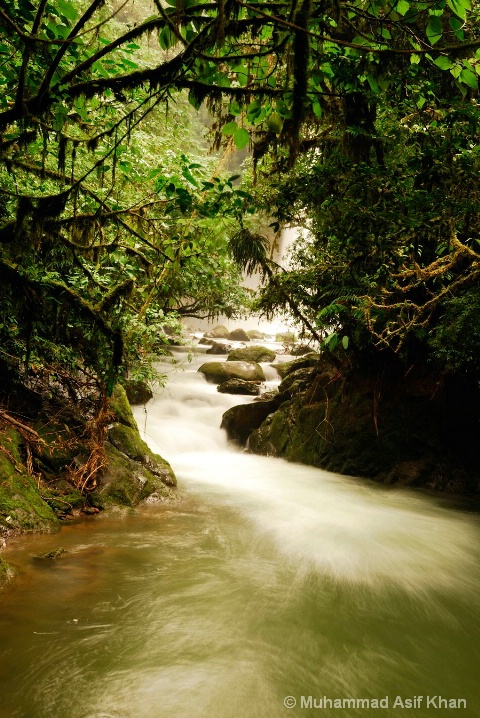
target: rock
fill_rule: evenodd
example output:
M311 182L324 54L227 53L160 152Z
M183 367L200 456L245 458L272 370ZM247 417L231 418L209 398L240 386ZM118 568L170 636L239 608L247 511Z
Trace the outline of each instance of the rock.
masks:
M15 570L8 564L4 560L0 558L0 587L9 580L15 575Z
M229 330L225 326L221 325L217 325L206 333L204 333L204 337L208 338L221 339L225 339L229 338Z
M275 352L267 348L260 346L250 346L243 348L239 348L232 351L227 358L227 361L236 361L261 362L272 362L275 360L276 356Z
M251 340L250 339L246 331L240 328L238 328L229 333L228 338L229 340L236 341L248 342Z
M128 457L109 442L105 442L105 451L108 463L102 474L101 484L90 496L90 501L99 508L106 509L116 505L121 505L129 507L134 507L142 501L154 498L158 500L172 498L172 490L166 485L162 479L155 475L143 464Z
M288 362L273 364L272 365L283 379L289 374L294 371L301 368L306 368L315 366L318 362L320 358L319 354L313 352L298 359Z
M265 376L263 371L259 364L253 362L235 361L230 361L226 362L207 362L200 367L198 371L203 374L208 382L216 384L220 384L232 378L238 379L242 379L246 381L265 381Z
M275 341L278 343L292 343L296 341L296 337L295 333L291 332L284 332L282 333L278 333L277 332Z
M122 385L117 384L110 400L110 407L119 422L126 426L128 426L138 431L137 425L134 418L127 396L125 389Z
M45 560L54 561L64 556L69 553L67 550L61 547L34 558L38 560Z
M250 340L261 340L265 339L265 334L257 330L249 330L248 329L247 334Z
M215 342L213 341L215 340L204 337L203 337L198 341L198 345L211 345Z
M294 344L290 351L291 355L296 356L302 356L313 352L313 349L309 346L305 344Z
M260 426L270 414L278 409L279 405L279 398L276 397L268 401L261 401L235 406L225 412L222 418L221 428L226 430L228 438L241 444L245 445L252 431Z
M131 405L137 405L146 404L149 400L153 398L153 393L152 391L146 382L139 380L132 380L128 379L123 381L123 385L125 389L128 400Z
M170 486L176 486L176 479L169 463L157 454L155 454L141 438L138 432L139 431L118 423L110 427L108 434L109 440L117 450L124 454L129 458L139 463L150 472L164 483Z
M278 388L279 392L290 390L292 394L297 390L300 390L304 388L305 383L315 372L314 367L305 367L290 371L284 380L280 384Z
M261 391L259 383L240 379L230 379L217 386L217 391L221 393L225 393L241 395L258 395Z
M0 533L7 535L11 533L52 531L58 528L58 519L51 507L44 501L34 478L28 474L22 460L23 440L20 434L12 427L6 426L0 436L0 442L6 453L0 450Z
M213 341L211 346L206 352L206 354L212 354L216 355L221 354L228 354L231 350L232 346L226 343Z

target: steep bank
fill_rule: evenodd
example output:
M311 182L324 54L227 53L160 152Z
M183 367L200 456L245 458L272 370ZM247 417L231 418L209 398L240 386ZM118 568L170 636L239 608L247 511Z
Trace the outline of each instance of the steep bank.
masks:
M385 483L427 488L442 492L473 495L480 493L480 467L477 436L480 416L478 389L464 379L435 375L430 367L420 364L405 371L399 366L349 368L342 366L335 367L325 359L319 359L308 366L303 359L282 368L284 378L274 399L269 398L264 411L243 406L234 407L224 415L223 425L230 437L245 444L252 453L279 457L348 475L366 477Z
M176 486L176 478L168 462L150 449L141 438L123 387L118 385L110 402L96 446L92 446L92 435L87 430L88 421L83 421L72 411L70 420L56 421L39 411L33 416L33 406L28 420L19 420L6 410L0 411L0 540L5 541L10 535L29 532L47 532L56 530L62 520L67 520L83 512L88 514L118 506L134 507L144 500L161 500L172 496L172 488ZM9 576L8 567L2 563L0 567L0 583ZM92 482L89 467L93 466L92 455L96 457L98 470Z

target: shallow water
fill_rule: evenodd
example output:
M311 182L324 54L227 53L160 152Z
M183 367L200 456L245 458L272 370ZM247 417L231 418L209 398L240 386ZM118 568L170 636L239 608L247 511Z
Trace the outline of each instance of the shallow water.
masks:
M179 354L186 370L171 374L168 390L135 415L150 444L172 462L179 480L181 498L177 503L143 507L135 513L86 520L63 528L59 535L31 537L12 542L3 556L21 569L21 576L0 595L0 718L265 718L325 716L466 716L480 718L479 668L480 664L480 524L478 514L422 494L396 490L275 459L252 456L231 448L218 428L222 412L235 403L252 399L221 395L195 371L203 357L190 364ZM351 706L343 708L315 707L321 697L388 700L388 709ZM61 546L70 552L53 563L34 556ZM466 709L441 708L437 697L466 700ZM295 709L283 705L287 695L297 700ZM412 699L412 708L402 708L397 698Z

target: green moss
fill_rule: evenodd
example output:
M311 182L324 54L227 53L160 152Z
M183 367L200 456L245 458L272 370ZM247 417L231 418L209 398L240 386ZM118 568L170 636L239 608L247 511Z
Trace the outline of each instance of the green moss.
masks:
M314 367L318 362L320 358L319 354L312 352L292 361L274 364L272 365L277 371L281 378L283 379L291 373L298 370L298 369Z
M133 415L131 407L128 400L126 392L123 386L117 383L110 401L110 408L115 414L120 423L133 429L137 430L137 425Z
M116 505L131 507L138 505L142 500L152 496L156 498L167 498L172 496L172 492L159 477L155 475L139 462L131 459L107 441L105 447L108 463L103 475L100 487L91 494L91 500L96 506L106 509Z
M276 356L275 352L265 347L259 346L253 346L249 347L246 347L233 350L227 357L227 361L265 362L272 362L275 360Z
M21 450L23 443L22 437L12 428L8 428L0 433L0 443L4 450L0 454L0 525L8 529L21 532L32 531L50 531L58 525L58 520L53 511L42 498L36 483L32 477L27 474L22 463ZM12 459L4 453L8 451Z
M15 570L8 564L4 560L0 558L0 587L13 577L15 574Z

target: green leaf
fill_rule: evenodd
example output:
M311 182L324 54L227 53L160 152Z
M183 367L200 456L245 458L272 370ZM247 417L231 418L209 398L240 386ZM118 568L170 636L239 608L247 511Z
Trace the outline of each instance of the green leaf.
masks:
M439 41L442 35L442 25L441 18L435 16L431 16L428 23L426 30L426 34L429 40L432 45Z
M349 345L349 337L345 335L342 339L342 345L345 350L347 350Z
M478 89L478 79L476 74L471 70L466 68L461 71L459 76L459 80L468 86L473 89Z
M225 124L222 129L222 135L227 136L233 136L235 133L238 127L236 122L235 121L231 121L231 122Z
M71 22L74 22L77 17L78 13L72 3L65 0L56 0L56 5L62 15L66 18Z
M238 128L234 134L234 141L236 146L238 150L240 150L246 147L250 140L250 134L246 129L242 128Z
M442 70L446 70L451 69L454 65L454 64L448 57L441 55L434 60L434 64Z
M455 14L463 20L467 19L466 18L466 13L467 7L465 4L466 0L447 0L448 5Z
M403 16L407 13L410 8L410 3L405 0L399 0L395 8L398 13Z

